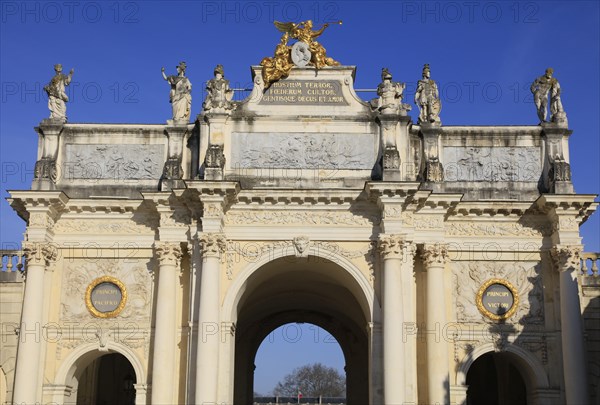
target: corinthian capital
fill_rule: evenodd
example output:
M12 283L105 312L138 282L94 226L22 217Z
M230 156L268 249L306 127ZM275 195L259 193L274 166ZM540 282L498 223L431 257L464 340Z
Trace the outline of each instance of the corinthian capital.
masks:
M446 244L437 243L435 244L425 244L421 252L421 256L424 263L426 267L435 266L435 265L442 266L448 261L448 250Z
M178 266L182 255L182 251L179 243L171 242L167 242L155 241L154 246L155 254L158 260L160 265L171 265Z
M200 249L202 256L207 257L220 257L221 254L225 252L226 248L226 240L223 234L217 233L203 233L198 235L198 240Z
M582 249L581 245L557 245L552 248L550 252L557 270L560 272L567 271L577 270L581 267L580 261L580 257Z
M56 260L58 255L56 247L50 244L46 243L24 242L22 244L22 249L25 257L28 264L41 265L46 265Z
M381 254L384 259L391 258L398 259L402 259L404 251L405 243L404 239L401 235L393 234L388 235L381 235L378 242L378 247Z

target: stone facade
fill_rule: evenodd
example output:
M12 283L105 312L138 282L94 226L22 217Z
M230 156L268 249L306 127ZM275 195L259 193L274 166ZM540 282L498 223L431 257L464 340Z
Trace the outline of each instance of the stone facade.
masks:
M520 371L528 404L584 403L596 398L597 380L588 387L581 313L597 295L597 277L578 288L581 242L579 227L597 207L593 196L575 194L570 181L567 128L549 123L533 126L445 126L438 122L415 124L406 114L383 113L358 97L353 87L355 68L343 66L295 68L265 91L260 66L252 67L254 88L248 98L227 108L204 110L191 125L39 124L39 160L54 156L46 171L53 176L38 175L29 190L11 192L10 204L28 224L23 248L27 264L16 372L10 359L1 358L10 396L16 403L75 403L90 382L83 370L106 353L123 354L135 372L135 403L249 403L252 395L253 359L262 339L276 327L288 322L312 322L329 330L346 354L348 403L365 404L427 403L466 403L469 368L489 353L499 353ZM119 288L121 309L116 316L99 316L90 310L92 285L103 280ZM477 304L491 285L511 290L510 317L492 320ZM598 361L590 365L590 375L597 375ZM3 354L16 351L9 344Z

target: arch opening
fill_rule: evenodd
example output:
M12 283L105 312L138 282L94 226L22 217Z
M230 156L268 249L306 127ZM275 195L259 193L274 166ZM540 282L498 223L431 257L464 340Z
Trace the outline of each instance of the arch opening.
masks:
M236 308L236 316L237 322L235 343L234 404L252 403L254 391L254 375L256 354L263 340L275 329L288 323L310 323L328 331L338 343L344 355L347 387L346 398L348 404L362 404L369 403L369 341L366 324L371 320L371 315L364 312L366 297L356 294L361 290L352 276L341 266L327 259L310 256L306 258L286 257L274 260L260 267L249 276L244 284L242 293Z
M75 374L77 382L76 405L135 405L136 391L134 387L136 383L136 374L132 364L128 361L126 357L119 353L108 353L93 359L90 363Z
M300 391L304 399L324 397L329 403L333 397L340 403L345 403L346 393L346 385L345 356L341 347L334 336L328 331L313 323L301 323L297 322L284 324L270 332L263 340L258 349L254 360L255 368L254 379L255 403L273 403L276 395L279 402L291 402ZM283 380L286 376L292 374L300 367L302 371L293 381ZM332 368L336 372L329 372ZM279 382L283 384L278 387Z
M516 355L505 352L488 352L476 359L470 367L467 373L466 382L468 387L467 392L467 405L498 405L505 404L526 405L529 403L528 398L528 392L531 392L531 387L527 380L527 375L524 375L520 364Z

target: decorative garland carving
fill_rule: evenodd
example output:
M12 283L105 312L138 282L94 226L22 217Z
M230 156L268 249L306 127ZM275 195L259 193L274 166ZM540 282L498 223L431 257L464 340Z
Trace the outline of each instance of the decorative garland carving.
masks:
M249 225L253 224L270 225L294 225L298 224L321 225L344 225L361 226L378 225L380 222L380 217L374 214L365 216L360 216L347 212L288 211L269 211L265 212L245 211L234 211L228 213L225 218L225 223L231 225Z
M474 261L470 262L453 262L454 298L456 304L457 318L459 322L489 323L494 321L485 317L478 309L476 305L476 297L481 286L488 280L493 278L507 280L512 284L520 297L527 297L521 300L514 314L511 318L511 322L522 324L542 324L544 319L544 306L542 280L539 271L540 265L533 264L498 262Z

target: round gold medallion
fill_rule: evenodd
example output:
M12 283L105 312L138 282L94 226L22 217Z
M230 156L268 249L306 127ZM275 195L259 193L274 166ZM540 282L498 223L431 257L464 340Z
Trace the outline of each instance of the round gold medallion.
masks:
M125 306L127 299L127 292L123 283L119 280L110 276L104 276L94 280L88 285L85 296L85 302L87 308L93 316L100 318L110 318L118 316Z
M517 291L511 283L506 280L500 279L490 279L483 284L477 293L476 302L478 308L481 313L490 319L499 321L504 320L513 315L518 307L519 298Z

